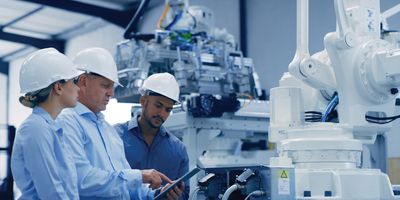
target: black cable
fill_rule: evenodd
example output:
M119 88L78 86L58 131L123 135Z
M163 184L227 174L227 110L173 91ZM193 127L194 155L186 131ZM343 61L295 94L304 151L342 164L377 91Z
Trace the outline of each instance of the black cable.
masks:
M377 117L366 115L365 117L366 121L370 122L371 123L382 124L386 124L391 122L399 118L400 118L400 115L393 116L389 117Z
M389 117L378 117L370 116L366 115L365 117L368 119L379 120L389 120L396 119L400 118L400 115L393 116Z
M193 30L197 27L197 21L195 17L188 11L187 12L191 17L193 21L194 25L193 23L192 31Z
M380 124L386 124L391 122L395 120L396 119L394 119L387 121L382 122L369 120L370 119L367 119L365 120L371 123Z
M322 113L317 111L306 111L305 114L305 121L310 122L317 122L321 121L322 115Z
M306 111L305 114L311 114L322 115L322 113L317 111Z
M150 1L151 0L142 0L141 3L138 8L136 12L126 28L123 36L124 36L125 39L131 39L136 31L135 28L137 28L137 24L141 16L142 16Z
M305 121L319 122L321 119L321 118L316 117L314 118L306 118Z
M321 95L325 100L330 101L330 99L334 98L333 97L333 95L329 95L328 91L326 90L321 90L319 91Z

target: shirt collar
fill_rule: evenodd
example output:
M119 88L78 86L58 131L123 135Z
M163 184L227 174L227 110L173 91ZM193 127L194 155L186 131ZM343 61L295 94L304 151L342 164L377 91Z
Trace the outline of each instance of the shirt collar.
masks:
M61 126L59 126L46 110L39 106L35 106L33 109L32 113L38 115L44 119L50 126L53 130L59 132L61 130Z
M104 120L104 116L101 112L95 113L94 113L87 107L83 104L79 102L77 102L77 104L75 108L74 108L75 110L79 115L86 116L95 120Z
M139 115L140 117L141 112L136 112L135 114L128 123L128 129L129 131L136 128L140 128L138 126ZM161 126L158 132L159 133L161 133L158 135L165 136L169 136L169 134L163 126Z

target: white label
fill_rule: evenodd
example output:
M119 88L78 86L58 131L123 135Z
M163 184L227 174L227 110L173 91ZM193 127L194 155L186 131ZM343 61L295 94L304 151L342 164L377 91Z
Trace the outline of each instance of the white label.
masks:
M278 194L281 195L289 195L290 193L290 183L289 178L278 178Z

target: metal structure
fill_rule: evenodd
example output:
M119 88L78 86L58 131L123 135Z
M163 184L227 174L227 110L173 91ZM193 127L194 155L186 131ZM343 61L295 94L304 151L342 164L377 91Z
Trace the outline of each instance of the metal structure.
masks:
M334 2L338 26L336 32L328 33L324 38L325 49L311 56L308 51L308 0L297 1L297 49L295 57L289 66L289 73L284 74L278 87L270 89L270 124L268 136L269 141L277 144L277 157L271 157L268 167L248 166L221 196L221 191L213 189L220 185L219 179L211 179L230 170L226 167L217 169L223 172L214 172L216 169L206 169L209 173L206 180L200 180L198 190L203 191L212 199L232 199L235 191L248 199L253 196L259 199L400 199L400 187L391 185L387 175L378 169L361 168L363 145L373 143L391 127L389 123L400 116L393 116L396 96L400 85L398 78L399 70L397 66L400 60L400 51L396 45L380 39L380 9L378 0L359 1L355 0L338 0ZM338 120L332 117L336 109Z
M306 123L303 115L305 108L302 97L308 95L309 88L305 89L293 86L289 81L282 81L279 87L271 89L271 119L269 135L270 141L278 144L277 152L279 156L271 159L270 168L286 166L294 168L295 189L294 196L296 200L305 198L320 199L400 199L395 193L398 189L393 188L387 176L378 169L367 169L361 168L361 161L362 145L374 143L378 134L387 131L390 127L389 122L394 119L392 117L399 85L397 64L400 60L400 50L380 38L380 8L378 0L359 1L343 0L335 1L336 18L338 23L336 32L329 33L324 37L325 50L310 56L308 50L308 0L297 1L298 11L297 20L297 51L295 57L289 66L290 75L285 76L293 82L304 82L314 90L323 91L331 96L329 103L321 118L321 122ZM326 118L336 108L338 113L338 123L332 123ZM289 109L281 108L289 105Z
M11 172L10 164L11 162L11 153L15 137L16 129L14 126L7 126L3 128L7 130L1 132L7 133L8 146L0 148L0 152L4 152L5 151L7 155L7 162L6 167L7 165L6 173L6 177L0 180L0 198L3 199L14 199L14 193L13 188L14 183L13 178Z
M115 90L115 95L119 102L138 102L139 95L138 90L145 78L154 73L161 72L168 72L174 75L180 85L182 94L189 94L194 93L216 95L228 95L234 93L241 95L251 96L253 98L259 98L262 94L257 74L254 69L252 59L244 57L241 51L236 50L234 40L232 36L226 32L217 33L217 29L213 25L213 15L212 11L204 7L190 7L183 1L169 1L166 5L166 13L171 6L171 12L170 21L162 28L160 24L167 18L165 13L160 19L158 25L159 27L154 34L125 34L130 40L123 41L118 45L116 59L118 64L120 82L126 87L120 87Z
M201 105L192 101L199 101L204 103L202 110L208 111L215 102L197 98L199 93L210 95L226 95L232 92L239 94L246 91L251 95L257 95L257 87L236 87L231 84L247 83L251 78L235 71L247 64L242 64L237 67L226 62L215 62L219 59L206 59L211 57L229 60L230 53L220 53L207 49L226 49L227 40L221 45L217 42L207 42L209 38L197 35L193 23L204 19L197 20L196 15L189 12L188 18L174 6L186 7L183 1L167 1L173 10L169 25L149 37L137 36L135 41L125 41L119 45L118 59L121 78L127 87L123 89L117 88L116 92L118 100L135 102L138 97L136 90L150 73L166 71L175 75L180 82L185 99L182 112L177 111L165 124L171 131L181 136L188 147L192 166L197 165L205 170L204 177L198 181L198 187L191 193L199 192L211 199L228 199L232 194L234 199L253 196L265 199L400 199L398 187L392 186L386 174L377 169L361 168L363 144L373 144L376 140L377 136L391 128L387 123L393 120L394 103L400 84L396 65L400 60L400 51L392 45L380 38L380 14L379 1L375 0L362 1L346 0L335 0L335 7L338 24L337 31L326 35L325 40L325 49L311 56L308 51L308 0L297 1L298 11L297 20L297 49L295 57L289 66L289 73L284 74L278 87L271 89L270 110L263 110L264 102L258 102L246 108L256 108L243 115L239 114L243 110L236 110L222 114L217 118L206 118L212 115L193 115L193 105ZM264 160L253 158L247 160L235 143L245 138L253 138L269 120L268 140L277 144L277 156L264 154ZM226 79L221 74L230 77L239 77L244 79ZM208 11L204 8L202 16L207 16ZM206 33L210 33L209 27L205 25ZM218 77L215 79L202 79L205 77ZM190 29L182 32L182 26ZM261 111L261 115L257 117L256 112ZM202 146L200 140L208 144ZM184 21L178 24L180 17ZM251 74L247 71L243 74ZM231 178L236 174L237 178Z
M127 39L118 44L116 59L119 72L119 81L125 87L116 87L115 96L119 102L137 103L141 95L138 90L148 76L154 73L167 72L174 75L180 86L182 106L174 109L172 114L165 123L165 127L171 132L181 138L187 147L190 162L188 168L193 168L197 165L204 169L207 168L234 167L238 169L244 166L255 165L263 158L266 163L273 152L267 151L266 142L269 118L268 113L268 102L262 100L263 94L251 58L244 57L241 51L237 50L233 36L226 32L226 30L216 28L213 21L214 13L209 9L202 6L189 6L188 2L180 0L166 1L166 7L157 25L158 29L153 34L141 34L129 32L135 29L129 26L125 35ZM258 150L242 151L242 145L247 141L264 143ZM191 179L192 191L197 184L195 179ZM227 189L227 181L220 189L221 191Z

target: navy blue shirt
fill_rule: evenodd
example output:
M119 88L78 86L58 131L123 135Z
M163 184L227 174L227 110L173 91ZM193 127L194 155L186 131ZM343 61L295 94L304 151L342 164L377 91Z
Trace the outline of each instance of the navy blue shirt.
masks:
M187 173L189 169L189 161L186 148L182 142L177 137L169 133L162 125L153 140L152 144L149 146L146 142L142 133L138 125L138 115L135 115L130 121L123 123L114 125L114 127L123 140L125 152L125 155L132 169L155 169L161 172L167 176L172 180L175 180ZM188 199L190 190L189 181L185 182L185 189L181 199Z

